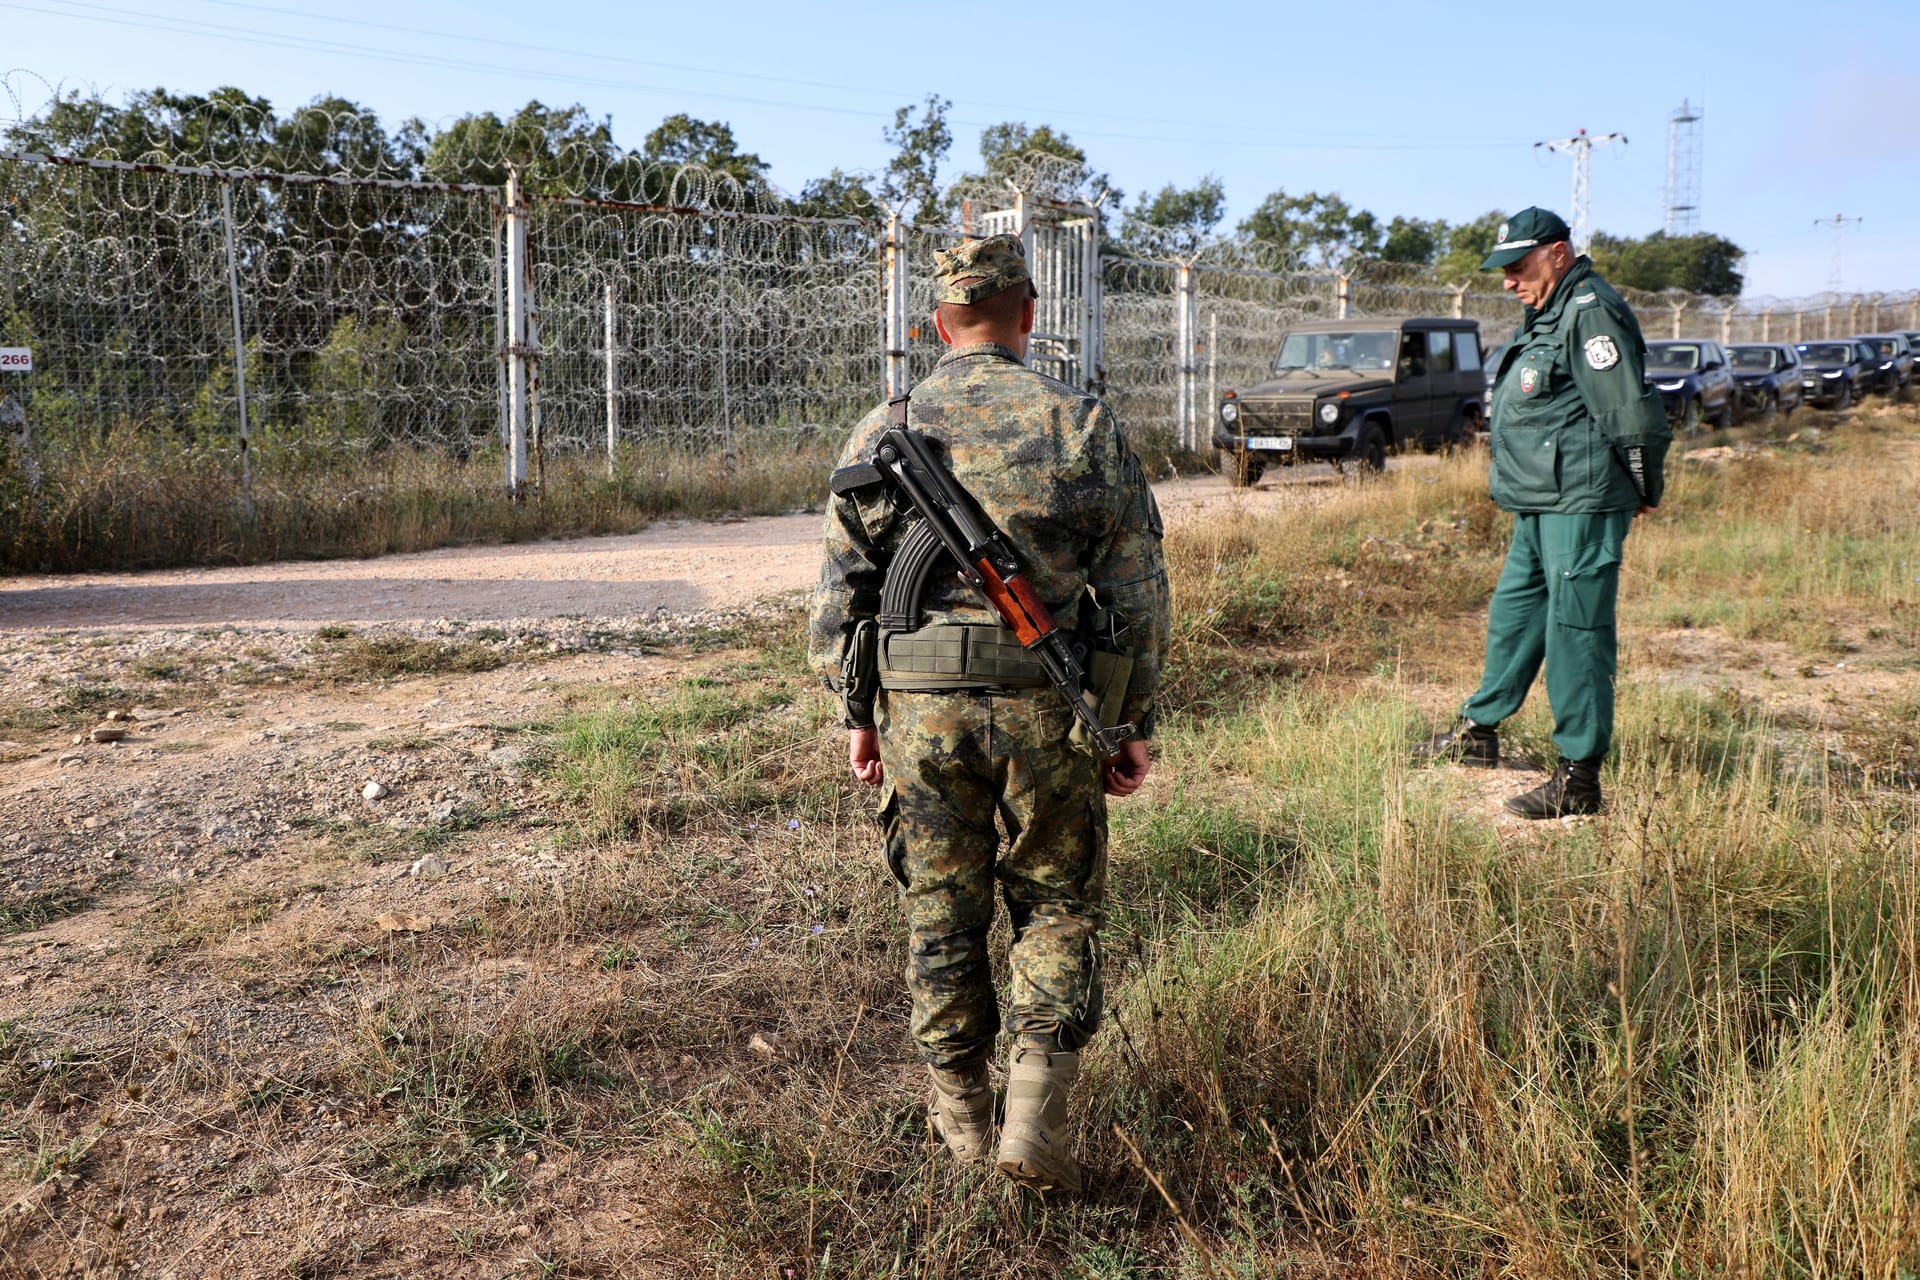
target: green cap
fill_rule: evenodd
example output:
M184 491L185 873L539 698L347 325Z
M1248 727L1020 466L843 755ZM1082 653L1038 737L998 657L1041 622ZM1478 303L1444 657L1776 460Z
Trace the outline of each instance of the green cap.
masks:
M1566 222L1552 211L1536 207L1529 207L1515 214L1499 227L1496 244L1481 265L1480 270L1487 271L1502 268L1518 261L1539 245L1570 240L1570 230Z
M1009 234L1000 234L981 239L966 241L954 248L935 252L936 273L939 283L935 300L940 303L971 305L1013 286L1032 282L1019 237ZM963 285L956 282L973 278L973 283Z

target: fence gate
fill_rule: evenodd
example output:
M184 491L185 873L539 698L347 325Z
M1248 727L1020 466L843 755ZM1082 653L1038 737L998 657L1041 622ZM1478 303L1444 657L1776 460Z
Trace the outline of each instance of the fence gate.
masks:
M984 234L1019 234L1039 296L1028 361L1029 366L1078 388L1102 395L1105 382L1098 212L1085 205L1031 198L1017 192L1014 207L987 213L981 221Z

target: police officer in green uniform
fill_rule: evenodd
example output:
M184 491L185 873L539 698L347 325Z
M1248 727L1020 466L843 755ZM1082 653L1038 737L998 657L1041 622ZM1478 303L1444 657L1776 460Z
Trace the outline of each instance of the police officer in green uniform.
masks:
M1459 724L1416 749L1419 756L1491 768L1499 762L1498 724L1518 710L1543 663L1560 760L1548 782L1507 802L1507 810L1534 820L1597 812L1602 802L1599 768L1611 745L1617 658L1616 601L1623 544L1635 515L1652 511L1662 499L1664 455L1672 437L1660 399L1644 382L1644 344L1637 321L1625 303L1570 246L1568 225L1551 211L1529 207L1504 224L1482 270L1502 269L1505 287L1526 304L1522 322L1505 351L1494 387L1491 418L1491 497L1514 516L1512 542L1491 602L1483 681L1461 709Z
M1107 797L1131 795L1144 781L1170 610L1159 515L1142 467L1101 400L1025 367L1036 295L1018 238L1001 234L938 253L937 330L950 349L911 395L907 424L931 439L955 479L1018 549L1028 578L1062 630L1089 638L1094 693L1140 734L1111 759L1098 759L1061 694L943 556L944 572L907 575L917 556L900 553L917 518L870 464L889 412L880 407L855 426L835 473L825 525L826 560L810 613L810 661L842 696L853 774L879 789L885 856L900 888L909 934L910 1031L931 1075L930 1121L956 1157L972 1162L990 1149L995 1108L988 1067L1002 1023L986 945L997 885L1012 924L1006 1030L1012 1039L997 1169L1037 1191L1078 1190L1066 1100L1102 1012L1099 931L1104 918Z

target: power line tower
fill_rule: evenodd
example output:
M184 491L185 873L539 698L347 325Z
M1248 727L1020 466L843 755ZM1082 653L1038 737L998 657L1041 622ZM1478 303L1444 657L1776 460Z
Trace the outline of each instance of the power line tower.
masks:
M1851 217L1837 213L1833 217L1814 220L1814 225L1831 228L1834 234L1832 261L1829 283L1829 292L1837 295L1843 291L1843 239L1846 232L1864 221L1863 217L1855 216Z
M1625 134L1617 132L1591 137L1583 127L1574 136L1533 144L1553 152L1572 152L1574 168L1570 225L1572 245L1576 253L1585 254L1590 246L1591 234L1589 210L1589 162L1592 149L1616 141L1626 144L1628 140Z
M1670 115L1665 196L1665 233L1671 237L1697 234L1699 226L1702 109L1691 107L1690 101L1683 101L1682 106Z

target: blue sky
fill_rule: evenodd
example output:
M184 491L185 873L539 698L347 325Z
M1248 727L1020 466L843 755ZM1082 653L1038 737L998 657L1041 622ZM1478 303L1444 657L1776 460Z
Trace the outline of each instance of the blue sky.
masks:
M1064 129L1127 194L1219 175L1235 223L1273 189L1335 191L1378 214L1460 219L1537 202L1567 212L1572 163L1531 146L1577 130L1625 132L1631 142L1594 152L1592 214L1596 229L1638 235L1661 227L1668 114L1685 99L1703 107L1702 225L1747 247L1748 294L1799 295L1827 287L1834 234L1813 224L1837 213L1865 219L1844 237L1847 288L1920 289L1920 2L1873 0L1832 9L1805 3L1625 2L1523 6L1379 0L1358 4L983 6L686 4L413 0L0 0L0 64L111 95L158 84L183 92L234 84L286 108L334 92L376 109L390 124L412 114L437 122L474 110L511 111L531 98L611 117L616 137L630 146L673 111L726 121L790 191L835 167L879 169L891 153L880 134L895 108L936 92L953 101L953 173L976 166L980 127L1009 119Z

